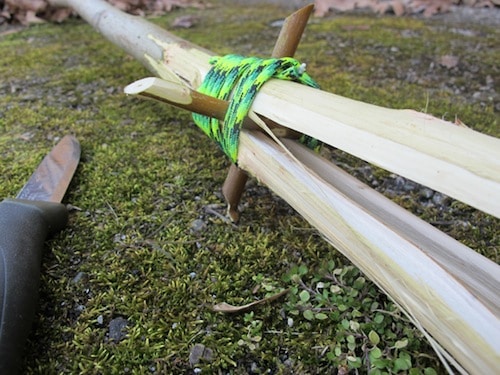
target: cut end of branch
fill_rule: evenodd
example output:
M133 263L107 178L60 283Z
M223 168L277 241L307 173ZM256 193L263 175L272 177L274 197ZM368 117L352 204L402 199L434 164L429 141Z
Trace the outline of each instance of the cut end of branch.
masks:
M149 77L134 82L125 87L124 90L125 94L132 95L139 95L154 98L161 98L161 100L184 105L188 105L192 103L191 93L189 89L179 84L163 80L159 78Z

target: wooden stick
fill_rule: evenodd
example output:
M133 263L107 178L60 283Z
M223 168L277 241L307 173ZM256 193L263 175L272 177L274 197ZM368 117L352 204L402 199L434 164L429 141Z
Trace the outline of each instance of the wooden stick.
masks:
M272 57L293 57L298 46L301 38L314 7L314 5L310 4L298 10L285 19L272 53ZM232 164L229 169L228 174L222 187L222 191L228 205L227 212L233 222L237 222L239 218L238 206L248 178L247 173L237 166Z
M168 81L155 77L148 77L136 81L128 85L124 89L124 93L128 95L134 95L145 99L149 99L175 106L182 109L223 120L229 104L228 102L200 93L176 82ZM298 139L301 134L290 129L282 127L268 119L264 119L266 124L276 136ZM247 117L243 123L243 127L250 130L257 130L261 128Z
M273 57L293 57L297 49L314 7L313 3L308 5L303 7L286 18L283 24L271 55Z
M287 84L275 80L268 83L256 98L253 108L255 112L294 130L305 133L326 143L383 168L425 185L500 218L500 144L500 139L412 110L399 110L385 108L360 102L293 83ZM290 89L290 85L298 86L296 90Z
M158 101L197 113L223 120L228 107L228 102L221 100L202 94L183 85L175 82L168 81L154 77L147 77L134 82L124 88L124 92L129 95L136 95L146 99L150 99ZM251 126L249 121L247 126Z

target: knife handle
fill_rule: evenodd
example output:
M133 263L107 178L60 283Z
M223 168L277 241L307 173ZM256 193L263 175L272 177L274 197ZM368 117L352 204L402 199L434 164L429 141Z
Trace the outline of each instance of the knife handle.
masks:
M25 342L30 332L32 323L38 304L38 299L41 259L43 246L47 236L61 230L68 222L68 213L66 207L59 203L25 200L7 199L0 203L0 374L15 374L19 369L22 359Z

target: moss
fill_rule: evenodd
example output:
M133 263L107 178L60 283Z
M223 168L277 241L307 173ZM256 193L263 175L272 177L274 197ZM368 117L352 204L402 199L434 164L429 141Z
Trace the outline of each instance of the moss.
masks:
M67 133L76 134L82 145L82 160L65 200L75 206L68 228L47 243L43 261L40 309L28 345L24 373L188 373L191 346L200 342L214 351L214 360L197 364L206 373L259 373L320 373L342 368L356 368L363 349L374 347L367 336L353 332L356 320L368 334L373 329L380 337L379 347L386 350L380 366L391 372L409 356L413 367L442 369L428 344L372 283L356 281L361 275L278 197L252 181L246 191L241 225L232 227L215 214L224 212L220 191L228 164L217 147L192 125L189 114L157 104L124 97L122 87L148 74L140 65L110 44L80 20L57 25L40 25L1 38L0 66L0 128L1 172L5 182L0 187L1 196L14 196L56 139ZM491 47L498 36L497 30L478 31L466 40L467 46L480 45L476 54L462 54L463 37L441 27L437 22L389 17L345 16L311 21L298 54L325 89L352 98L391 107L409 107L452 119L456 116L473 128L498 136L498 111L490 101L471 100L472 93L490 76L495 77L498 51ZM180 14L200 15L200 24L193 29L175 31L181 36L220 53L269 54L279 29L268 25L287 13L276 7L231 7L203 10L182 10L152 21L166 27ZM417 195L394 199L498 263L498 221L453 201L447 216L422 206ZM246 303L289 286L292 290L287 297L247 315L227 316L211 312L210 305L224 301L235 304ZM344 288L336 294L311 294L310 302L302 302L300 292L329 282L330 272L339 272ZM446 52L459 55L463 69L472 71L469 81L461 82L459 73L436 66L435 59ZM127 320L123 338L116 342L109 338L109 324L119 317ZM364 164L349 156L332 152L337 162L345 162L355 172ZM389 349L405 338L409 344L402 350ZM381 181L391 176L374 168L375 178ZM306 309L327 314L326 320L320 315L303 315ZM454 94L453 88L463 86L463 95ZM461 226L446 224L458 221L469 223Z

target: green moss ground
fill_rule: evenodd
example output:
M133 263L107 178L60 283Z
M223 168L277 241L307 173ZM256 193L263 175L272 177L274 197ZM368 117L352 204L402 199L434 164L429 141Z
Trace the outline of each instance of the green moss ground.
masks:
M27 346L23 374L94 374L193 373L195 367L206 373L344 373L348 369L362 373L441 373L445 371L424 338L382 293L275 195L252 180L243 201L245 207L240 225L233 227L213 212L224 213L220 190L228 164L215 145L192 124L189 114L155 103L125 97L121 90L127 84L150 73L82 22L76 19L60 25L39 25L0 38L0 174L0 197L14 196L55 141L67 133L75 134L82 145L82 159L65 201L75 206L68 228L47 243L43 259L40 310ZM422 110L447 119L459 118L474 129L500 137L498 98L471 99L491 76L498 89L500 50L494 48L500 33L492 27L468 25L473 34L465 37L440 23L413 18L350 16L312 20L297 55L325 90L383 106ZM279 30L268 25L287 14L278 8L251 6L178 11L153 21L167 28L176 16L190 13L201 16L199 25L175 33L216 52L268 55ZM476 250L498 263L499 221L454 201L448 214L419 205L418 199L394 199ZM289 287L292 292L280 300L246 314L229 316L212 312L209 307L215 303L244 304ZM202 344L213 351L212 357L193 366L188 362L194 344ZM445 53L459 56L458 69L447 69L434 62ZM108 326L126 318L127 327L115 337ZM334 155L354 168L362 163L340 153ZM389 175L375 169L377 177Z

